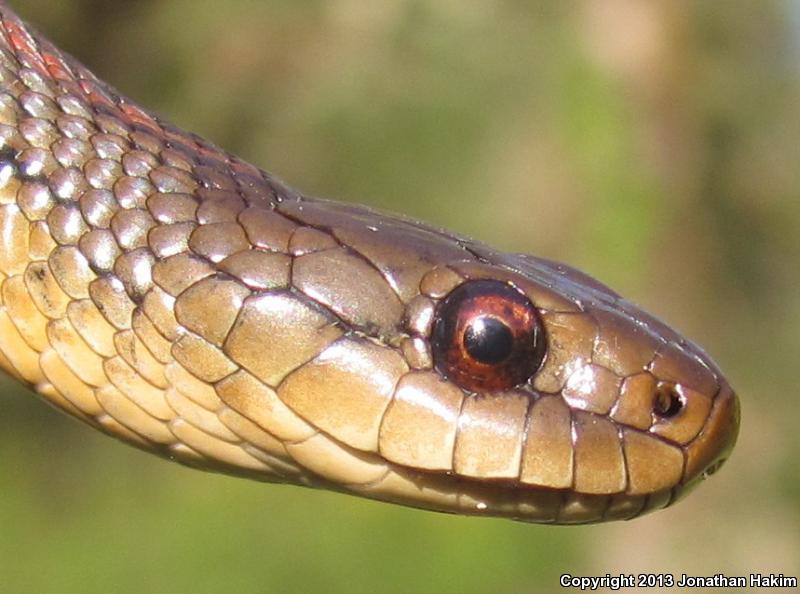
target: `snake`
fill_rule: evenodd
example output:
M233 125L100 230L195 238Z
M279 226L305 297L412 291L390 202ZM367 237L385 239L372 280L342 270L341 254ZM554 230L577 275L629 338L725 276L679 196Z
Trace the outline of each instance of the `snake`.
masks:
M723 465L735 443L740 423L739 400L717 365L702 349L593 278L566 265L530 255L500 252L482 243L406 217L299 194L274 176L137 106L30 27L0 0L0 368L58 409L121 441L191 467L269 482L320 488L428 510L554 524L576 524L632 519L673 504Z

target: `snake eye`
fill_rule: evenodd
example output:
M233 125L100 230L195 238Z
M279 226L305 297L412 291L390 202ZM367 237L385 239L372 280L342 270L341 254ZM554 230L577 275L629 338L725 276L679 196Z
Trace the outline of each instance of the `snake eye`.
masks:
M491 280L466 281L453 290L438 306L432 332L432 351L436 370L464 389L475 392L505 390L525 382L539 369L545 354L545 340L536 309L527 297L507 283Z

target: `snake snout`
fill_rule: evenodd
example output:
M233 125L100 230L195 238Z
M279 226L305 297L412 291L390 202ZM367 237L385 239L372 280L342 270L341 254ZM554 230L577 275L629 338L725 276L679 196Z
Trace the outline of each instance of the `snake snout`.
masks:
M740 422L740 406L738 397L727 382L723 380L719 391L714 399L712 409L703 429L688 447L685 476L685 483L695 482L699 479L704 479L718 471L728 458L737 440Z

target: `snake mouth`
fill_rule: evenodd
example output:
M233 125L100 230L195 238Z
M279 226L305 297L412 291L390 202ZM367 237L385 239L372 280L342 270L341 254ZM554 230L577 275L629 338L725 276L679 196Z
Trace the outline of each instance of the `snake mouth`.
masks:
M715 462L705 469L701 475L701 479L705 479L716 473L723 465L727 460L727 458L721 458Z

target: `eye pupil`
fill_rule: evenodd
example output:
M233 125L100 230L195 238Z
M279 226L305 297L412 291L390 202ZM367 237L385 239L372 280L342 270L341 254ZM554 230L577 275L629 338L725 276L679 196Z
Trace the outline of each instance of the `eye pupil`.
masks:
M512 354L514 346L514 339L513 334L509 327L501 321L491 317L482 317L475 319L464 331L464 346L468 354L479 362L487 364L497 364L503 362Z

